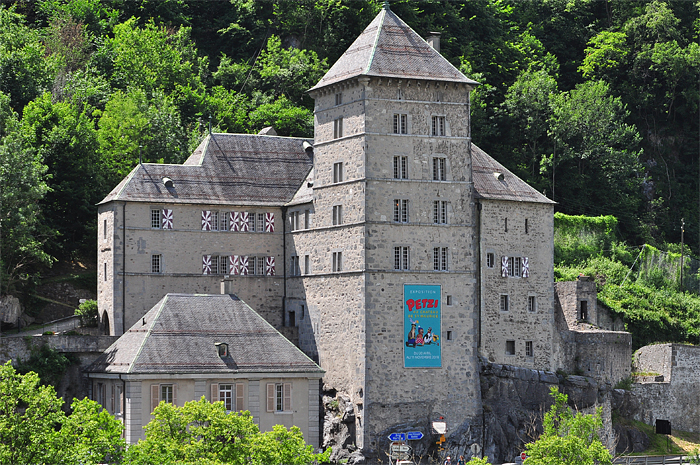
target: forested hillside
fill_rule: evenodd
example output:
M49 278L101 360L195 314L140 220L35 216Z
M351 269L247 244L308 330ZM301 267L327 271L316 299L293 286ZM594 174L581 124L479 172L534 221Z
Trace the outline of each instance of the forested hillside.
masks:
M380 10L381 0L196 1L192 0L0 0L0 293L11 292L56 260L95 259L95 206L139 161L181 163L211 127L220 132L254 132L273 124L280 135L312 136L313 130L312 100L305 94ZM481 83L473 98L473 141L556 202L558 210L567 214L616 215L618 236L629 244L679 242L681 217L686 221L685 239L696 251L700 240L699 132L700 4L694 1L500 0L419 1L394 0L390 7L423 37L433 30L442 32L442 53L467 75Z

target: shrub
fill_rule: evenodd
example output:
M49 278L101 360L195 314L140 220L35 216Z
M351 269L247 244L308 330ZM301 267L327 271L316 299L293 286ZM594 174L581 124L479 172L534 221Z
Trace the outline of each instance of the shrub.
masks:
M85 302L81 303L75 311L75 315L81 317L81 326L93 327L97 326L98 320L98 306L96 300L86 300Z

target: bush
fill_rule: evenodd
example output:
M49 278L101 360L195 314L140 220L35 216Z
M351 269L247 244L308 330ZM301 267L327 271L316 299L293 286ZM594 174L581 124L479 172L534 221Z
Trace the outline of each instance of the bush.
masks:
M96 300L87 300L81 304L75 311L75 315L81 317L81 326L92 327L96 327L98 322L98 306Z

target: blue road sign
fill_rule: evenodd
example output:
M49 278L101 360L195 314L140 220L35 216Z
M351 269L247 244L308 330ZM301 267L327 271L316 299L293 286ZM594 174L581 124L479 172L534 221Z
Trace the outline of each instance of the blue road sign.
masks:
M406 433L407 440L419 440L423 438L423 433L419 431L413 431L415 432L410 432Z
M405 441L406 439L406 433L393 433L388 436L389 440L394 441Z

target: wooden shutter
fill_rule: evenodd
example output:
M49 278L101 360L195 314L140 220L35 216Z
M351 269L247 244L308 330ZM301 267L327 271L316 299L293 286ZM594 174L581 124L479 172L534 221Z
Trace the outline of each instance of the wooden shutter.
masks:
M268 383L267 386L267 412L274 412L275 410L275 384L273 383Z
M247 256L240 256L240 265L239 272L240 270L240 275L248 275L249 273L249 261Z
M155 385L151 385L151 413L158 406L160 399L160 394L159 390L160 386L157 384L153 384Z
M270 256L266 257L266 275L269 276L274 276L275 274L275 257L273 256Z
M162 229L173 229L173 210L169 209L163 209L162 212Z
M173 384L172 386L173 396L172 403L173 405L177 405L177 384Z
M283 402L283 411L292 411L292 383L284 383L283 388L283 395L284 393Z
M208 275L212 274L212 256L210 255L203 255L202 258L202 274L204 275Z
M212 383L211 386L211 396L210 401L211 403L218 402L219 400L219 384L217 383Z
M211 211L202 211L201 222L201 226L203 231L210 231L212 228L212 218Z
M508 277L508 257L506 256L502 256L501 261L501 276L505 278L506 277Z
M265 232L270 233L274 232L274 213L267 212L269 213L265 213Z
M529 261L528 257L522 257L522 277L524 278L528 278L529 276Z
M236 389L236 399L235 410L241 411L245 410L244 399L244 385L245 384L239 383L235 385Z
M249 230L249 213L247 212L241 212L240 215L240 231L243 232L248 232Z

